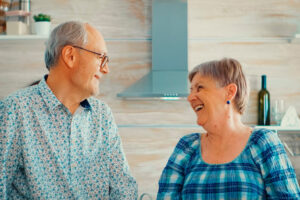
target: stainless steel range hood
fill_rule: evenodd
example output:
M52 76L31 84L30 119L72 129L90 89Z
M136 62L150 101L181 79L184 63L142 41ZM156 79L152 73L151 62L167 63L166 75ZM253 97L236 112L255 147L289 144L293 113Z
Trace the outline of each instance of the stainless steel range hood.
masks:
M150 73L118 95L116 96L127 99L155 99L174 100L186 98L188 94L188 83L187 79L188 73L188 50L187 27L187 0L153 0L152 7L152 69Z

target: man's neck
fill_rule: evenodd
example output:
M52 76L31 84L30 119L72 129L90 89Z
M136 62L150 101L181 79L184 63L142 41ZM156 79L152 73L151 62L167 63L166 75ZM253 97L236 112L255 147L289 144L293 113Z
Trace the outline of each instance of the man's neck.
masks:
M70 113L74 114L77 109L82 101L87 98L86 96L82 95L82 92L78 91L71 83L64 74L57 71L50 71L50 72L46 81L47 84L53 93L56 97L70 112Z

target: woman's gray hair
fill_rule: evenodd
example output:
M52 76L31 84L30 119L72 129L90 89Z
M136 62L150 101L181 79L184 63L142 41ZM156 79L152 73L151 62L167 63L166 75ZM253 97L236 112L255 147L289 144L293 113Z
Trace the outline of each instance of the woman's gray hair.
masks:
M243 114L246 108L248 100L249 94L249 90L247 80L242 70L242 66L237 60L230 58L224 58L220 60L215 60L203 63L195 67L189 74L189 78L190 82L191 82L195 75L199 73L203 76L209 77L216 81L218 87L224 87L232 83L237 84L237 90L236 95L233 102L237 111L241 114Z
M69 21L59 25L52 31L46 44L45 57L44 56L46 66L49 71L51 67L52 67L56 65L61 54L61 52L64 46L69 45L74 45L83 46L88 42L87 39L87 31L86 31L84 23L76 21Z

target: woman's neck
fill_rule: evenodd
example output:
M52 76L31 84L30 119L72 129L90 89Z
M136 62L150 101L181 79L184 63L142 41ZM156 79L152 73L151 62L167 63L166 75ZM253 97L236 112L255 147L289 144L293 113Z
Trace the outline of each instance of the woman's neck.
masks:
M234 114L229 115L226 117L211 123L203 126L206 131L207 131L206 136L208 140L214 143L220 144L224 143L234 136L237 136L241 134L245 134L250 132L251 128L243 124L241 120L241 115L236 113Z

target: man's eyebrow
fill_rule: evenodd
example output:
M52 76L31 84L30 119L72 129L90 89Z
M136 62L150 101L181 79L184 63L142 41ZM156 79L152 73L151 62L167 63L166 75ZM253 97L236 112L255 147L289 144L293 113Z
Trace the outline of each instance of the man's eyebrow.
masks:
M94 52L101 56L104 56L108 54L104 51L101 51L93 50Z
M98 52L100 54L106 55L107 53L107 52L103 50L101 51L95 51Z

